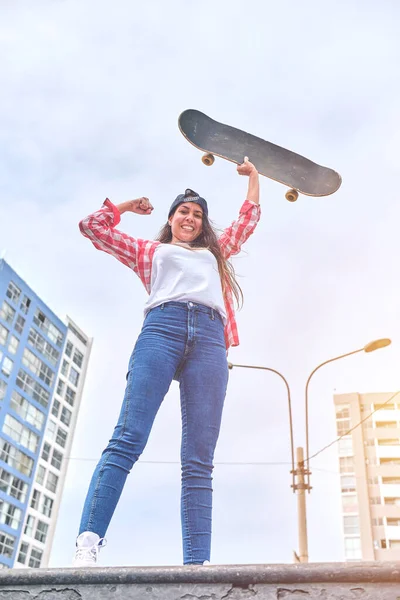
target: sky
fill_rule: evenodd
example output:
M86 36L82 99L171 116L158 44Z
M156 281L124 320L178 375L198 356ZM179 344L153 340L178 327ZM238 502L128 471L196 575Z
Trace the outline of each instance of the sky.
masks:
M220 229L233 222L246 195L247 182L228 161L217 160L211 168L203 166L200 153L180 135L177 123L180 112L190 107L338 170L344 180L338 193L321 199L301 196L295 204L285 201L286 187L261 177L262 219L234 264L246 299L238 318L241 345L228 353L230 362L275 368L288 378L292 395L296 446L304 446L304 386L310 372L324 360L361 348L374 338L391 337L392 346L370 354L360 353L322 368L310 384L310 447L312 454L336 438L333 393L400 390L399 179L399 81L400 45L398 34L400 7L397 1L345 0L316 1L222 0L209 4L186 0L134 2L94 0L1 0L0 17L0 247L9 263L60 317L67 314L95 339L49 566L69 566L87 487L97 459L112 433L123 396L128 359L141 327L146 293L137 277L114 259L94 249L78 232L78 220L99 208L106 196L116 203L146 195L155 207L151 217L125 214L119 228L132 235L152 240L164 223L172 200L189 186L207 199L211 218ZM235 368L231 371L214 471L214 511L212 564L290 563L298 546L296 498L291 489L289 432L286 389L273 373ZM175 381L159 412L147 448L130 475L107 535L108 547L101 552L101 565L170 565L182 563L179 508L180 486L180 421L178 388ZM312 491L307 497L310 561L343 561L337 449L335 445L312 461Z

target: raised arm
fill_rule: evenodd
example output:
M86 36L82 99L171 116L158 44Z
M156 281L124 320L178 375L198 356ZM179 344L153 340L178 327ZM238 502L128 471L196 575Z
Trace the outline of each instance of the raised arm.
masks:
M114 228L118 225L120 219L120 215L126 212L134 212L137 214L147 215L152 213L153 208L146 197L135 200L131 200L115 206L109 199L106 199L102 208L85 218L79 223L79 227L82 234L90 240L96 248L108 253L136 272L146 249L153 245L158 245L155 242L134 238Z
M239 253L242 245L250 236L253 232L260 218L261 212L259 204L259 175L254 165L248 161L246 156L244 163L237 166L237 172L241 175L248 176L249 180L247 196L246 200L242 206L237 220L233 222L231 226L224 230L218 241L222 251L224 258L228 259L231 256Z

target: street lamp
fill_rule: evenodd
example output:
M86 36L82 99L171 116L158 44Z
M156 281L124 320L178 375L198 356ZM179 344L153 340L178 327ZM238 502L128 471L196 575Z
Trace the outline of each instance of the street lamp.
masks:
M309 435L308 412L308 390L310 381L314 374L322 367L337 360L362 352L368 353L385 347L391 344L391 340L388 338L381 338L368 343L363 347L354 351L329 359L320 364L312 371L307 380L305 388L305 404L306 438L306 460L305 460L307 480L307 487L309 494L311 490L310 483L309 458Z
M263 370L272 372L278 375L284 382L286 386L288 397L290 432L292 471L292 484L293 492L298 492L298 521L299 543L299 554L295 553L296 562L308 562L308 538L307 529L306 498L305 491L310 492L309 449L308 406L308 390L310 381L314 374L323 366L332 362L363 351L367 353L383 348L391 344L391 340L386 337L370 342L360 349L326 360L315 368L311 373L307 380L305 390L306 437L306 459L304 460L303 448L297 448L297 468L295 468L294 453L294 440L290 390L289 385L285 377L278 371L272 368L248 365L241 365L228 362L228 368L231 369L234 367ZM307 475L307 481L304 480Z

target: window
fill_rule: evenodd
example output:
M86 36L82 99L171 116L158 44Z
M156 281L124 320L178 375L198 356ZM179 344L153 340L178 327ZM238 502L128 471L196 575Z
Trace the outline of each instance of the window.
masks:
M20 308L23 313L26 314L28 313L31 302L30 298L25 295L24 295L23 299L20 305Z
M4 346L5 348L7 341L7 339L9 331L1 324L0 325L0 345Z
M72 413L70 410L65 407L62 407L61 417L60 418L61 422L67 426L68 427L69 426L71 421Z
M342 456L349 456L353 455L352 438L350 437L345 437L341 439L340 439L338 443L339 449L339 455Z
M384 504L387 505L393 505L400 506L400 498L398 497L384 497Z
M56 436L57 427L56 423L52 420L49 420L46 431L46 436L49 440L54 441Z
M60 426L57 431L56 442L58 444L62 447L64 448L66 444L67 436L67 432L63 429Z
M376 476L372 477L369 477L368 480L368 484L372 485L376 485L379 484L379 478Z
M65 387L65 383L60 379L58 381L57 390L56 390L58 395L62 397L63 397L63 395Z
M32 452L36 452L39 441L39 436L29 429L23 425L13 417L9 414L6 414L4 422L2 431L11 438L18 443L24 446Z
M348 434L348 433L350 429L350 421L351 420L347 419L345 420L341 420L337 421L337 432L338 436L342 436Z
M65 354L69 357L71 357L73 348L73 344L69 341L68 340L66 346L65 350Z
M385 404L385 403L383 404L374 404L373 406L374 410L378 410L382 409L387 410L393 410L395 409L395 405L392 403Z
M397 428L397 422L395 421L376 421L375 425L377 429L378 428Z
M382 477L382 484L400 484L400 478L399 476L395 477L391 476L393 477Z
M32 352L27 348L25 348L23 353L22 362L27 367L48 386L51 387L53 382L54 372L42 361Z
M352 492L356 491L356 480L355 476L350 476L346 475L348 476L341 476L341 488L342 492Z
M54 348L50 343L46 341L44 337L39 334L34 328L31 328L29 334L28 341L32 347L33 347L40 353L54 366L56 366L59 358L59 351Z
M379 497L370 497L370 504L372 505L376 505L381 504L381 498Z
M78 350L76 349L74 353L73 360L73 361L77 366L81 368L82 367L84 355Z
M65 401L71 406L73 406L75 400L76 394L68 385L66 389Z
M39 520L37 524L37 526L35 534L35 539L42 543L45 543L47 535L48 529L48 524L45 523Z
M351 456L347 456L343 457L339 457L339 464L340 472L343 473L353 473L354 471L354 458Z
M11 558L13 553L15 541L14 537L4 533L0 533L0 554L9 558Z
M400 465L400 458L380 458L380 465L388 464L393 465Z
M25 323L25 319L22 316L18 315L16 321L15 326L15 330L20 334L22 334Z
M13 334L10 338L10 339L8 347L8 352L15 355L18 349L19 341Z
M343 405L337 405L336 408L336 418L338 419L345 418L349 419L350 417L350 405L346 404L347 405L341 404Z
M36 476L36 481L39 485L43 485L44 483L44 482L46 471L45 467L43 465L39 465Z
M390 439L378 439L377 442L379 446L395 446L400 445L400 443L399 438L394 438Z
M354 537L352 538L345 538L345 555L347 559L362 559L361 552L361 543L359 537Z
M54 449L53 452L52 460L51 461L51 465L55 467L56 469L61 470L63 455L61 452L56 449Z
M45 333L50 340L61 348L63 340L63 336L60 330L38 309L37 309L33 320L36 325Z
M54 399L52 409L52 415L54 415L57 419L59 414L61 404L58 400Z
M342 495L342 500L343 512L346 513L357 513L358 511L358 507L357 498L356 494L345 494L347 495Z
M49 498L48 496L44 495L43 500L42 509L41 513L49 518L50 518L52 514L53 504L54 503L53 499Z
M62 363L61 370L61 374L67 377L68 374L69 362L65 359L64 358Z
M28 486L25 482L9 472L2 468L0 468L0 490L6 494L15 498L21 502L25 502Z
M45 415L39 410L34 406L20 394L14 390L11 399L10 404L10 408L26 421L35 427L39 432L42 428L44 423Z
M31 508L38 510L40 501L40 496L41 496L40 492L36 489L34 489L31 501Z
M30 477L32 472L34 461L24 453L18 449L10 443L0 438L0 459L22 473L28 477Z
M5 301L4 300L0 310L0 318L1 318L6 322L10 324L12 324L16 312L14 308L13 308Z
M19 528L22 515L22 511L14 505L8 502L6 502L0 499L0 523L7 525L13 529L17 529Z
M19 287L11 281L10 282L8 288L5 295L15 303L18 303L20 295L21 295L21 291Z
M79 378L79 373L75 368L71 366L70 371L69 377L69 381L76 387L78 386Z
M7 389L7 384L4 380L0 379L0 401L2 401L5 397Z
M373 518L372 521L372 525L375 526L383 526L384 524L383 518Z
M9 358L7 357L4 357L2 368L2 373L8 376L11 374L14 362Z
M21 543L21 544L17 560L18 563L25 564L29 550L29 545L26 543Z
M41 459L42 457L42 459L47 462L49 459L51 449L51 445L47 442L44 442Z
M399 549L400 547L400 540L388 540L389 544L389 548L394 549Z
M387 517L387 525L390 526L400 526L400 517L395 517L393 518Z
M56 490L58 482L58 476L51 472L49 472L47 478L46 484L46 488L50 491L54 493L56 492Z
M30 537L32 537L35 524L35 519L32 515L28 515L24 530L24 534Z
M18 373L16 380L16 385L19 387L40 404L45 408L47 408L49 400L50 395L48 391L43 388L39 383L35 382L33 378L21 369Z
M344 534L358 534L360 533L359 526L359 517L357 516L344 516L343 518L344 530Z
M29 567L34 568L40 568L42 557L42 551L35 548L32 548L30 557L29 562Z

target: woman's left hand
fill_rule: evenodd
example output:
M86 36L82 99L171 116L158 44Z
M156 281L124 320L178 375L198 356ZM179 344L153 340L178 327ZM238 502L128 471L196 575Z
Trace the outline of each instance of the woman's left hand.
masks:
M237 166L237 171L239 175L250 176L252 172L257 173L259 173L258 172L255 166L249 161L248 157L245 157L244 162L240 165Z

